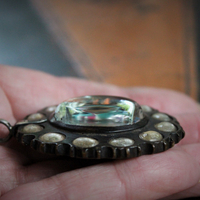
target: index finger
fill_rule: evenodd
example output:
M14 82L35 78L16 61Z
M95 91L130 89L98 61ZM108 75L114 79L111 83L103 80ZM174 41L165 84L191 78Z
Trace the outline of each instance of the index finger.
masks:
M13 113L16 119L21 119L26 115L37 110L47 106L57 104L69 98L77 96L90 95L111 95L122 96L130 98L135 100L139 103L149 105L164 112L172 114L177 113L188 113L195 112L199 111L199 106L195 101L183 94L175 92L170 90L166 90L151 88L140 87L128 88L121 88L116 86L88 81L79 79L71 78L60 78L44 73L27 69L18 68L16 67L0 66L0 85L6 94L12 106Z

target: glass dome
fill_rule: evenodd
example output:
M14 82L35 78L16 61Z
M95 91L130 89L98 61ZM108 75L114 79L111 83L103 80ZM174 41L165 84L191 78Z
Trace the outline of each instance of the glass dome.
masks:
M132 125L138 122L144 118L142 110L140 106L135 102L127 99L111 96L84 96L82 97L74 98L59 104L55 111L55 120L63 123L67 125L89 126L112 127L119 126Z

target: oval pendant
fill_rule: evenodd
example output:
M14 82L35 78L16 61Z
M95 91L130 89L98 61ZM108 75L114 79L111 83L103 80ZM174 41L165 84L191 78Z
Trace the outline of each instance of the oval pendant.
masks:
M162 113L146 105L141 106L134 101L123 97L107 96L84 96L67 100L56 106L50 106L27 116L23 120L16 123L10 130L12 134L19 142L32 148L42 153L79 158L94 159L121 159L137 157L143 155L162 152L170 148L184 137L185 133L175 118L165 113Z

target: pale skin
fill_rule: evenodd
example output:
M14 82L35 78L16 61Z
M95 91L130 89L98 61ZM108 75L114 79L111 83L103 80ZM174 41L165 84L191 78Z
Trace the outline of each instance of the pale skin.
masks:
M88 200L93 199L121 199L126 200L131 199L175 199L194 196L200 196L200 112L199 105L193 100L183 94L169 90L141 87L123 88L70 78L58 78L44 73L18 68L14 68L6 66L0 66L0 118L6 119L13 125L18 120L22 119L27 115L35 112L44 107L57 104L69 98L78 96L89 95L112 95L128 97L135 100L140 104L146 104L176 117L186 132L185 138L177 145L171 149L162 153L135 158L126 160L101 163L91 165L86 161L75 160L70 158L48 159L36 152L30 151L28 147L21 147L19 143L13 139L6 144L0 146L0 194L2 200L18 199L22 200L37 199L71 199L75 200L86 199Z

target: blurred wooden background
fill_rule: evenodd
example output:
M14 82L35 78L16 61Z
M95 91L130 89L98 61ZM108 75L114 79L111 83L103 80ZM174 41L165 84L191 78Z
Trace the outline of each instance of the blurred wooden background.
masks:
M151 86L168 88L184 92L197 99L197 75L195 56L195 28L193 8L193 1L183 0L119 0L35 0L31 0L34 6L55 38L65 54L70 57L77 71L84 77L88 79L103 82L110 83L122 86Z

